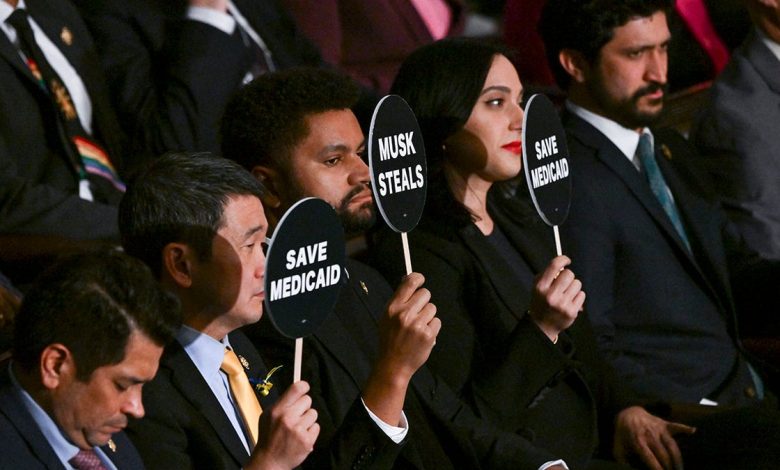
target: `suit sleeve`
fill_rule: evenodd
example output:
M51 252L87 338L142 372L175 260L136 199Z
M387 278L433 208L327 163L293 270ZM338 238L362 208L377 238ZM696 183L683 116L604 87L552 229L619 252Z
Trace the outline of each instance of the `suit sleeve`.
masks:
M171 150L218 150L217 133L219 120L230 95L238 89L247 71L250 58L238 34L229 35L214 27L200 22L183 18L176 20L166 20L161 12L132 10L144 10L143 6L133 6L135 2L107 1L84 6L85 16L95 38L120 118L135 142L139 142L143 150L154 155Z
M116 207L106 204L92 202L82 199L78 195L64 191L50 185L36 184L32 181L17 175L10 157L6 155L4 138L0 137L0 233L11 234L53 236L84 240L118 240L117 211Z

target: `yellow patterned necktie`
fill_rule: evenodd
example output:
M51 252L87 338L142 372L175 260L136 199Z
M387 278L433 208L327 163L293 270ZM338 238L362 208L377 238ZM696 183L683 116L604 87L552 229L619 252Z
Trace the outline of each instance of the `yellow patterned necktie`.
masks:
M252 447L257 444L259 432L259 418L262 413L262 409L245 372L236 354L230 349L226 348L224 357L220 369L227 374L231 391L245 424L251 435L252 441Z

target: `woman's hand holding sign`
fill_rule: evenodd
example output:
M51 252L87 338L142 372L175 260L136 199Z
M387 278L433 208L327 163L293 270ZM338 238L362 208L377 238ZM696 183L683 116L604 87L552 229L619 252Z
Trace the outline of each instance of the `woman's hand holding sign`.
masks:
M557 256L538 277L532 295L529 314L536 324L553 342L557 342L558 334L569 327L576 319L583 306L586 294L582 289L582 283L576 277L572 271L566 268L572 261L566 256Z

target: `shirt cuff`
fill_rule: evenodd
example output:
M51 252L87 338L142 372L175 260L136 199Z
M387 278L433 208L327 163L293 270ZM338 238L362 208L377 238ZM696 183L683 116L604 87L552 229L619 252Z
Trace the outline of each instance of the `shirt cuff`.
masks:
M567 470L569 470L569 468L564 461L559 459L559 460L547 462L543 464L539 467L539 470L545 470L553 466L554 466L558 465L563 467Z
M401 427L391 426L383 421L368 408L362 398L360 399L369 416L377 425L394 443L398 444L404 440L408 432L409 426L404 412L402 411L400 423Z
M230 15L211 8L190 6L187 10L186 16L188 19L204 23L214 27L230 35L232 35L235 29L236 23L235 19Z

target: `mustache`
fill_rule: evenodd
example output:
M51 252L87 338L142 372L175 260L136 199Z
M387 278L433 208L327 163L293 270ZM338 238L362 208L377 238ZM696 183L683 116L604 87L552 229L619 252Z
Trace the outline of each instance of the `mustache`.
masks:
M348 205L351 199L355 197L361 193L366 189L370 191L370 187L368 183L362 183L355 187L348 192L342 200L339 206L343 208Z
M637 100L643 96L647 95L652 94L658 91L663 91L664 95L668 90L668 83L662 83L654 82L638 90L634 94L634 99Z

